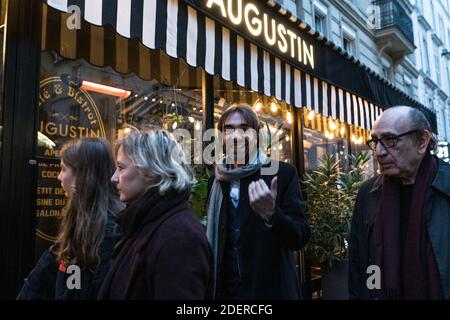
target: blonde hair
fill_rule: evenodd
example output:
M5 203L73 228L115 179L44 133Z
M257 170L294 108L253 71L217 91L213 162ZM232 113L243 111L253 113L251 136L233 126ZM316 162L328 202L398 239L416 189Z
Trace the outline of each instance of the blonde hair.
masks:
M160 195L168 191L173 189L179 192L190 192L192 188L197 182L191 168L186 162L185 154L181 146L168 131L161 129L151 129L143 131L131 133L116 142L115 149L116 155L119 148L121 147L124 154L131 160L132 164L150 180L148 188L158 187Z

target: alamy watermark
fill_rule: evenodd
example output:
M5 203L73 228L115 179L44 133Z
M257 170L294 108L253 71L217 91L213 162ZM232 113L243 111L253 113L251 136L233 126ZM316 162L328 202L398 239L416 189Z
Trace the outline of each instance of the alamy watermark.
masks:
M70 30L77 30L81 29L81 10L79 6L75 5L70 5L68 8L67 12L72 14L66 19L66 27Z
M248 164L255 164L269 158L276 161L267 161L266 165L261 168L261 175L273 175L277 173L279 168L281 137L280 132L270 133L265 130L257 130L250 128L244 131L243 129L226 129L223 134L220 130L210 129L203 131L201 129L195 130L193 138L190 130L180 128L173 130L172 135L178 142L182 150L175 148L172 151L172 158L179 163L189 164L205 164L209 165L218 164L230 165L235 164L243 165Z

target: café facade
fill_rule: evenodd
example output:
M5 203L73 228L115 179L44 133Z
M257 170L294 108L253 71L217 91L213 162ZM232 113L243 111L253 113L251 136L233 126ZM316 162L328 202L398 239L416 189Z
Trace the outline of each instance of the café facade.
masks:
M0 114L0 191L1 202L0 243L2 296L13 299L20 285L42 251L54 242L65 199L57 178L59 171L58 150L65 141L75 138L97 136L113 142L131 130L155 126L173 131L180 128L186 129L195 137L216 125L218 119L227 106L237 102L249 103L258 114L269 136L277 133L278 139L270 148L276 149L279 159L296 165L300 174L315 168L324 154L333 154L345 163L347 154L362 151L375 119L387 108L394 105L411 105L425 112L436 129L436 119L432 112L402 92L273 1L211 0L30 0L10 1L2 0L3 63ZM300 279L305 284L308 280L303 253L295 253Z

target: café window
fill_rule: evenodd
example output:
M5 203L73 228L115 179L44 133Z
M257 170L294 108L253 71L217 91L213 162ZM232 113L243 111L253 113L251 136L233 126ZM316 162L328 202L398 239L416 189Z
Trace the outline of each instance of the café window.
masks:
M78 31L61 28L60 38L52 39L55 33L47 32L52 28L51 24L62 21L61 14L49 9L44 11L43 35L40 72L40 87L38 101L37 137L39 170L37 184L36 215L37 219L36 236L36 257L55 240L59 221L62 216L62 209L66 201L63 191L57 177L60 170L59 163L59 150L64 143L72 139L88 137L99 137L107 139L112 143L131 131L155 127L164 128L172 132L177 129L186 129L194 137L193 132L202 124L202 69L190 67L181 59L173 59L162 51L149 49L137 41L124 38L107 27L85 26ZM87 49L81 40L85 35L89 32Z
M214 99L215 103L214 110L214 116L216 125L222 113L231 105L235 103L245 103L250 105L259 117L263 139L261 147L265 148L266 154L277 160L287 162L293 164L292 145L292 113L291 106L282 101L264 95L242 87L223 79L218 76L214 76Z
M366 142L370 137L370 132L362 128L358 127L324 116L306 108L302 108L301 114L303 123L303 143L304 151L305 171L310 171L316 169L324 159L326 155L332 156L339 161L341 169L348 168L349 163L348 154L357 155L362 152L368 152L372 160L368 162L367 173L367 177L373 176L377 168L372 151L367 147Z
M305 171L315 170L326 155L333 155L335 159L340 160L341 165L346 166L348 162L347 158L349 151L348 137L349 133L349 126L345 123L340 122L329 117L325 117L311 110L302 107L301 113L304 125L303 132L304 162L305 160Z

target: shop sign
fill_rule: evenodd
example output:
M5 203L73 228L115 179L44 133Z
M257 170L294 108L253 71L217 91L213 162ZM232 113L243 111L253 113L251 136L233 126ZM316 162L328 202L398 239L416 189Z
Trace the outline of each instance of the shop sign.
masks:
M203 11L211 15L232 29L236 29L244 34L250 39L262 47L270 49L281 55L286 59L307 68L313 70L316 68L315 61L315 46L307 42L304 37L300 35L299 28L293 25L289 25L274 16L266 7L255 1L231 0L191 0L189 1L203 9Z

